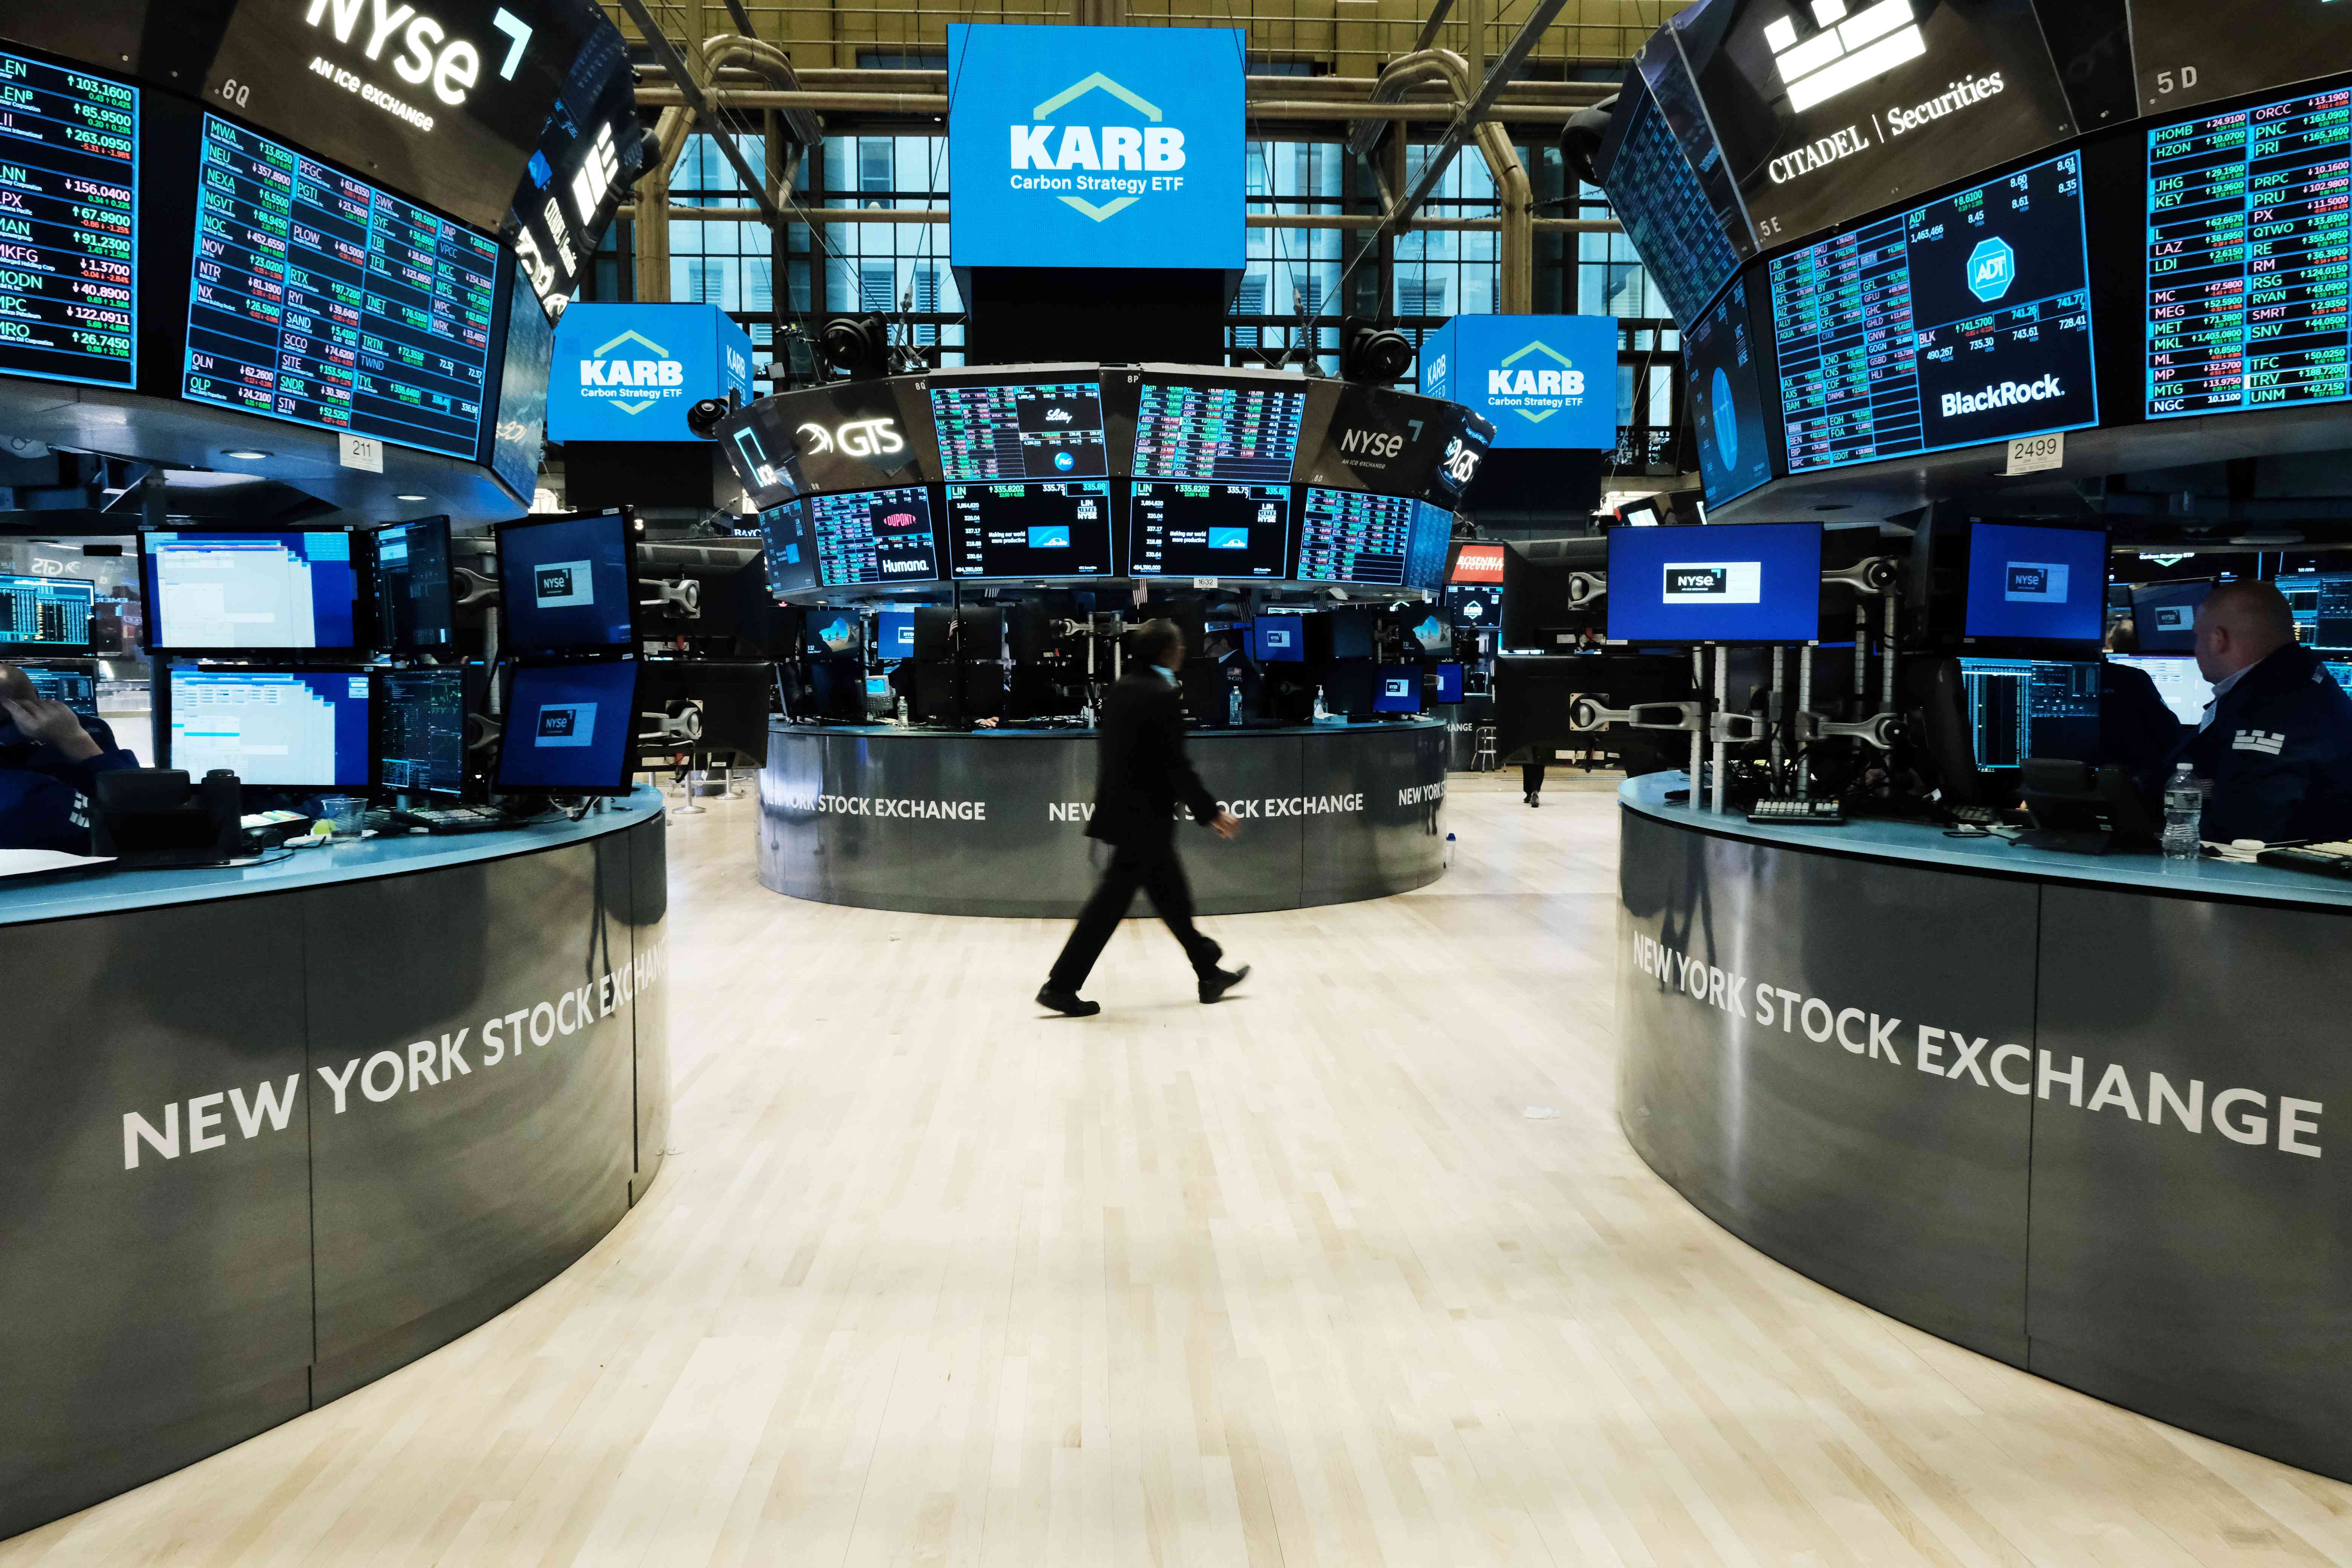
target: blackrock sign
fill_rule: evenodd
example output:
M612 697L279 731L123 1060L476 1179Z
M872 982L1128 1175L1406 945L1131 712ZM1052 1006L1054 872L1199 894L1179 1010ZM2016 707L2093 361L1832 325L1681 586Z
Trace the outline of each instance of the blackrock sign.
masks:
M1239 268L1245 265L1244 37L1237 29L955 25L949 26L950 252L953 266Z

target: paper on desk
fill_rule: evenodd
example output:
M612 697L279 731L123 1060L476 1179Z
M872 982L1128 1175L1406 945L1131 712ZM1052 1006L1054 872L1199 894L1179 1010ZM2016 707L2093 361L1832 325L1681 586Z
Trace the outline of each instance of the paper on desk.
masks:
M112 863L113 857L89 857L49 850L0 850L0 879L67 869L86 868Z

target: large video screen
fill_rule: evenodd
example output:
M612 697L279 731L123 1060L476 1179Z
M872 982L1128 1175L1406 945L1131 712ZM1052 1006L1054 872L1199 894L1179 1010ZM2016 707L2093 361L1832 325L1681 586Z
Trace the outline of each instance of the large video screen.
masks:
M135 214L139 195L137 89L0 51L0 374L123 387L135 384L138 279Z
M1787 459L1792 474L2088 426L2097 422L2079 154L2070 153L1772 259L1769 268Z
M1634 96L1623 136L1603 177L1612 207L1622 216L1628 238L1678 321L1689 324L1737 268L1738 258L1683 149L1645 89L1627 89Z
M1097 380L1019 384L932 385L929 394L943 478L950 482L1104 478L1108 472L1101 389Z
M2352 158L2352 90L2339 89L2155 129L2148 133L2147 258L2147 366L2146 413L2153 419L2352 398L2347 324L2347 158Z
M763 565L771 595L780 600L786 595L819 585L819 574L815 542L809 523L806 502L795 500L759 511L756 524L763 545Z
M1412 500L1309 486L1304 491L1295 577L1303 581L1344 582L1404 586L1421 503Z
M1226 578L1284 578L1289 568L1289 487L1280 484L1210 484L1139 480L1134 484L1129 511L1129 575Z
M2258 10L2230 14L2210 0L2129 0L2130 28L2142 112L2158 113L2352 69L2352 8L2338 0L2263 0ZM2248 25L2217 25L2225 19Z
M274 142L207 113L200 158L196 242L184 392L188 398L307 426L370 436L472 461L480 446L499 252L494 241Z
M1693 412L1702 479L1707 504L1717 507L1766 483L1773 475L1767 440L1766 415L1748 312L1745 279L1736 280L1715 307L1685 331L1683 341L1688 405Z
M1805 643L1819 637L1822 527L1819 522L1658 528L1616 527L1607 533L1607 635L1611 641L1654 642Z
M807 500L822 585L826 587L933 580L942 575L928 490L920 485L848 494L824 494Z
M950 575L961 579L1107 575L1112 571L1111 489L1108 479L1061 482L948 485L945 493Z
M1253 484L1286 484L1290 479L1307 398L1305 384L1147 376L1140 388L1132 472L1138 479L1222 480Z

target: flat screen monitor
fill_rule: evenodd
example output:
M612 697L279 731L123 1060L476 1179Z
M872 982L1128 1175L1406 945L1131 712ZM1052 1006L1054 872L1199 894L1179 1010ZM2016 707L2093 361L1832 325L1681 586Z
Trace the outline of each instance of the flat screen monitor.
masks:
M1311 486L1304 488L1295 577L1312 582L1349 582L1403 587L1423 503L1409 499Z
M2090 426L2098 422L2079 153L2069 153L1946 198L1867 223L1851 232L1776 257L1768 266L1787 465L1800 473Z
M520 655L596 649L629 649L635 647L634 530L627 515L614 511L562 518L529 518L499 525L497 542L508 652Z
M885 610L877 615L876 656L883 661L895 661L915 657L915 612Z
M1979 769L2016 769L2028 757L2090 760L2098 751L2100 675L2096 662L1962 658L1959 662L1975 756Z
M0 209L0 374L127 388L134 385L141 270L137 216L142 195L139 154L141 90L76 68L68 69L0 50L0 79L6 82L5 152L6 203Z
M806 503L796 500L759 511L756 524L763 544L763 564L770 593L780 601L788 594L819 586L819 570L814 538L811 530Z
M2193 728L2202 723L2206 709L2212 700L2212 686L2205 680L2194 658L2187 655L2117 655L2107 656L2113 663L2139 669L2149 675L2160 698L2178 719Z
M1380 678L1381 668L1368 658L1353 658L1328 664L1319 677L1328 712L1351 716L1369 716L1381 710L1377 705L1384 689Z
M2352 69L2352 19L2347 19L2339 0L2276 0L2262 9L2256 27L2216 26L2219 15L2206 0L2129 0L2131 43L2143 101L2172 109L2258 91L2289 82Z
M374 728L375 787L382 791L451 795L462 794L466 782L467 672L460 667L375 670Z
M61 703L81 719L93 721L99 719L96 698L97 684L95 676L83 671L47 668L37 666L19 666L31 683L36 693L43 699Z
M294 650L352 650L358 647L356 618L359 585L350 531L332 529L288 532L148 531L140 535L149 647L154 652Z
M1110 480L1097 479L982 484L949 483L944 489L950 566L955 579L972 580L1107 575L1112 574L1112 503Z
M1406 589L1434 595L1442 586L1452 543L1454 515L1451 508L1422 501L1418 506L1403 585Z
M198 780L213 769L229 769L247 785L310 790L366 788L371 783L372 681L368 670L354 668L212 668L175 664L169 670L170 742L166 764Z
M843 494L822 494L807 498L822 585L828 587L937 580L941 574L929 489L919 485Z
M1454 629L1435 606L1423 606L1407 613L1403 618L1405 633L1412 643L1425 653L1444 653L1452 651Z
M949 482L1104 479L1109 474L1102 391L1097 379L1074 377L1046 380L994 379L943 384L934 377L929 394L939 444L941 477Z
M1628 118L1602 181L1613 208L1622 217L1628 239L1678 322L1690 324L1735 270L1739 259L1683 148L1645 87L1629 81L1619 108Z
M1458 662L1442 661L1433 666L1436 685L1435 700L1442 705L1458 704L1465 700L1465 667Z
M92 649L92 621L96 597L96 582L83 579L0 574L0 657L47 654L87 654Z
M190 290L183 394L189 399L316 428L352 432L471 461L480 453L501 250L493 239L217 116L205 114L198 161L194 274Z
M441 516L387 525L374 532L378 646L396 654L436 654L448 651L455 644L455 596L450 557L448 518Z
M552 362L554 327L542 310L530 280L520 267L509 289L509 303L491 448L491 467L496 475L526 503L533 497L544 447L547 405Z
M1305 618L1299 616L1261 616L1253 619L1251 634L1251 655L1257 663L1302 663L1307 659Z
M2133 584L2130 589L2131 612L2137 640L2137 651L2143 654L2186 654L2194 652L2194 626L2197 611L2214 586L2209 580L2187 582Z
M1255 486L1286 485L1290 479L1307 399L1305 382L1287 379L1235 379L1147 374L1140 385L1132 470L1136 479L1219 480Z
M2341 660L2328 660L2323 665L2331 677L2348 695L2352 695L2352 661Z
M1289 486L1280 483L1205 483L1137 480L1133 486L1129 521L1129 575L1139 577L1281 578L1289 567Z
M1614 528L1607 533L1607 636L1615 642L1806 643L1819 637L1822 528L1819 523L1774 523L1691 527Z
M1454 583L1444 589L1442 601L1455 626L1467 629L1486 627L1500 628L1503 609L1503 591L1501 587Z
M496 778L499 791L567 795L608 795L626 793L634 765L635 700L639 666L631 660L518 667L509 698Z
M2296 638L2300 643L2323 650L2352 649L2352 574L2302 572L2275 577L2273 583L2286 599L2294 623Z
M1963 636L1969 640L2097 646L2104 635L2108 542L2104 531L1977 521L1970 525Z
M806 651L814 656L836 657L859 654L864 648L864 622L856 611L843 609L810 611L805 623Z
M1717 508L1761 486L1774 477L1767 441L1766 411L1748 310L1745 279L1736 279L1717 302L1685 331L1683 342L1687 401L1694 419L1700 468L1707 505Z

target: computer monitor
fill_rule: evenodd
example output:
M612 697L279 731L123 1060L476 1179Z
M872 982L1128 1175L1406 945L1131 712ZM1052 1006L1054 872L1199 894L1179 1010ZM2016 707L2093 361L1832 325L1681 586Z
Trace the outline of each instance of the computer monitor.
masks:
M96 721L99 717L96 699L97 679L86 671L52 669L37 666L19 666L39 697L63 704L83 721Z
M1378 686L1373 703L1374 711L1381 713L1420 713L1423 704L1423 685L1420 667L1415 665L1381 665L1379 668Z
M1322 671L1321 681L1327 711L1337 715L1367 716L1378 711L1376 702L1381 689L1380 667L1369 658L1347 658L1331 663Z
M96 598L96 582L85 579L0 574L0 658L48 654L76 655L91 653L93 647L92 622Z
M508 653L522 657L587 650L633 649L636 646L633 527L626 514L614 511L574 516L530 517L498 525L497 541Z
M885 610L877 614L875 653L879 659L888 662L914 657L915 642L915 612Z
M150 531L140 535L147 646L151 654L305 650L350 653L360 649L356 615L360 587L350 530L327 529L273 532Z
M392 653L410 655L442 654L455 647L455 595L451 570L448 518L439 516L385 525L374 533L377 645Z
M1377 611L1367 606L1325 612L1307 616L1309 658L1318 663L1374 657L1377 645Z
M1451 653L1453 646L1453 629L1436 605L1423 605L1407 612L1402 618L1407 639L1426 653Z
M1465 668L1460 662L1440 661L1434 665L1436 689L1434 700L1441 705L1459 704L1465 699Z
M811 610L806 618L804 645L806 652L813 656L844 657L860 654L864 647L864 625L861 616L853 609Z
M1286 483L1216 483L1137 479L1129 503L1128 574L1136 577L1282 578L1290 574L1292 556L1289 524L1290 489Z
M1302 616L1261 616L1255 618L1251 626L1250 649L1252 657L1260 664L1285 662L1303 663L1307 658L1306 617Z
M2215 584L2207 579L2189 582L2132 584L2128 592L2138 654L2189 654L2194 652L2194 621L2198 610Z
M2193 657L2182 655L2117 655L2108 656L2112 662L2143 670L2149 675L2160 698L2176 717L2191 727L2199 726L2212 698L2212 686L2204 679Z
M856 722L866 717L866 688L861 663L852 658L823 658L810 661L809 674L815 717L849 722Z
M956 612L950 606L921 606L913 611L912 658L925 661L949 660L954 657Z
M199 779L213 769L229 769L245 785L303 790L364 789L372 783L371 757L373 685L368 670L355 668L212 668L183 663L170 667L167 687L169 709L168 745L163 764Z
M677 749L700 756L723 760L737 755L755 764L765 763L772 684L769 665L746 659L653 659L640 663L636 704L640 712L690 703L699 710L701 734L698 743ZM855 716L865 717L862 704Z
M376 670L373 720L374 786L380 791L457 795L465 791L467 671L458 667Z
M1784 644L1814 642L1819 637L1822 527L1818 523L1772 523L1691 527L1612 528L1607 534L1607 636L1612 642Z
M2104 636L2108 542L2105 531L1979 521L1970 524L1963 637L1967 643L1999 643L2023 654L2095 649Z
M1112 486L1108 479L949 485L945 486L946 526L951 574L960 580L1108 575L1113 569Z
M636 661L619 660L517 667L505 709L505 724L496 774L499 792L568 795L617 795L628 793L635 763Z
M2100 670L2096 662L2018 659L1961 658L1959 664L1974 755L1979 767L1990 771L2018 768L2027 757L2091 760L2099 750Z
M1456 626L1468 629L1492 628L1499 631L1503 617L1503 589L1498 585L1452 584L1444 587L1443 602L1449 616Z

